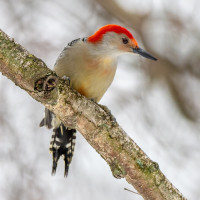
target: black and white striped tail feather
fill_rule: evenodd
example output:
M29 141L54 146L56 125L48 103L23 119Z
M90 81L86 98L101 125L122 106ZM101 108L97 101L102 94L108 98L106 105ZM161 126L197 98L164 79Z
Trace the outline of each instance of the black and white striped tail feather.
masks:
M61 123L59 127L53 129L52 140L51 138L50 146L49 150L53 157L52 174L53 175L55 174L57 166L57 163L61 155L63 158L65 163L65 167L64 176L66 177L68 173L69 166L71 162L74 152L75 143L76 137L76 130L74 129L69 129L67 128Z
M54 127L51 139L50 146L49 150L52 155L53 159L52 172L52 174L55 174L57 166L57 163L61 155L63 157L65 164L65 169L64 176L66 177L68 173L69 165L71 162L74 152L75 143L76 137L76 130L67 128L61 123L59 123L59 126L57 123L56 127ZM40 127L45 126L50 129L51 128L52 128L54 123L53 122L56 118L56 117L52 112L47 109L45 109L45 116L43 120L41 121L40 126Z

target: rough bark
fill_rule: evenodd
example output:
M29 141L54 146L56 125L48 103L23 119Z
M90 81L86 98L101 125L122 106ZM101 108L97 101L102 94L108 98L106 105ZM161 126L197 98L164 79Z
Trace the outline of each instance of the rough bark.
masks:
M42 103L47 108L54 112L62 121L66 125L77 129L105 160L109 165L113 174L116 178L120 178L124 177L146 200L178 200L185 199L181 194L167 179L160 170L158 164L150 160L148 157L124 131L118 124L106 107L97 104L81 95L69 87L65 81L56 76L56 74L47 67L44 62L31 54L0 30L0 71L18 86L26 91L36 100Z

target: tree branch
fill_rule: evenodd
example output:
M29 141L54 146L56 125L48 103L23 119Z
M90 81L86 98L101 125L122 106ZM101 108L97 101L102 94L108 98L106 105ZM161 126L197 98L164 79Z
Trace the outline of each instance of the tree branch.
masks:
M0 71L17 85L28 92L34 99L42 103L47 108L55 113L62 121L66 126L76 128L106 161L109 165L113 174L117 178L125 177L128 182L133 185L136 190L147 200L170 200L174 199L178 200L185 199L180 193L166 178L159 169L158 164L150 160L147 156L137 145L124 131L118 124L108 110L103 106L97 104L83 96L71 88L51 70L47 68L44 62L31 54L0 30Z

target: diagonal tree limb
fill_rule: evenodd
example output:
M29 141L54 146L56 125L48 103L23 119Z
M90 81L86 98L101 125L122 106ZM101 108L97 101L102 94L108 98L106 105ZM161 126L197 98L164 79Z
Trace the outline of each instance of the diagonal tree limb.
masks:
M52 71L46 67L45 63L31 54L0 30L0 71L18 86L26 91L36 100L42 103L47 108L54 112L62 121L67 126L76 128L106 161L109 165L113 174L117 178L124 178L147 200L184 200L185 198L181 194L166 178L159 169L158 164L150 160L147 156L137 145L124 131L118 124L108 110L108 109L89 100L72 89Z

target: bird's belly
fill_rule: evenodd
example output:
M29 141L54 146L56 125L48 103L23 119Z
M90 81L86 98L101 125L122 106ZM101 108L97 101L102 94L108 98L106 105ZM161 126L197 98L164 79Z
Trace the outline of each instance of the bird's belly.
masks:
M116 68L112 67L114 68L106 69L96 70L85 73L83 73L75 78L75 80L73 77L72 87L78 91L80 93L88 98L92 99L98 102L102 97L112 82L115 74Z
M95 57L95 59L88 56L87 54L82 57L77 55L82 54L82 50L81 53L76 51L80 50L75 48L70 50L66 56L60 58L57 62L54 68L57 74L61 77L66 76L70 78L70 83L72 87L80 93L88 98L93 99L98 102L102 97L112 82L116 71L117 64L117 60L112 58L107 58L103 57L101 58Z

